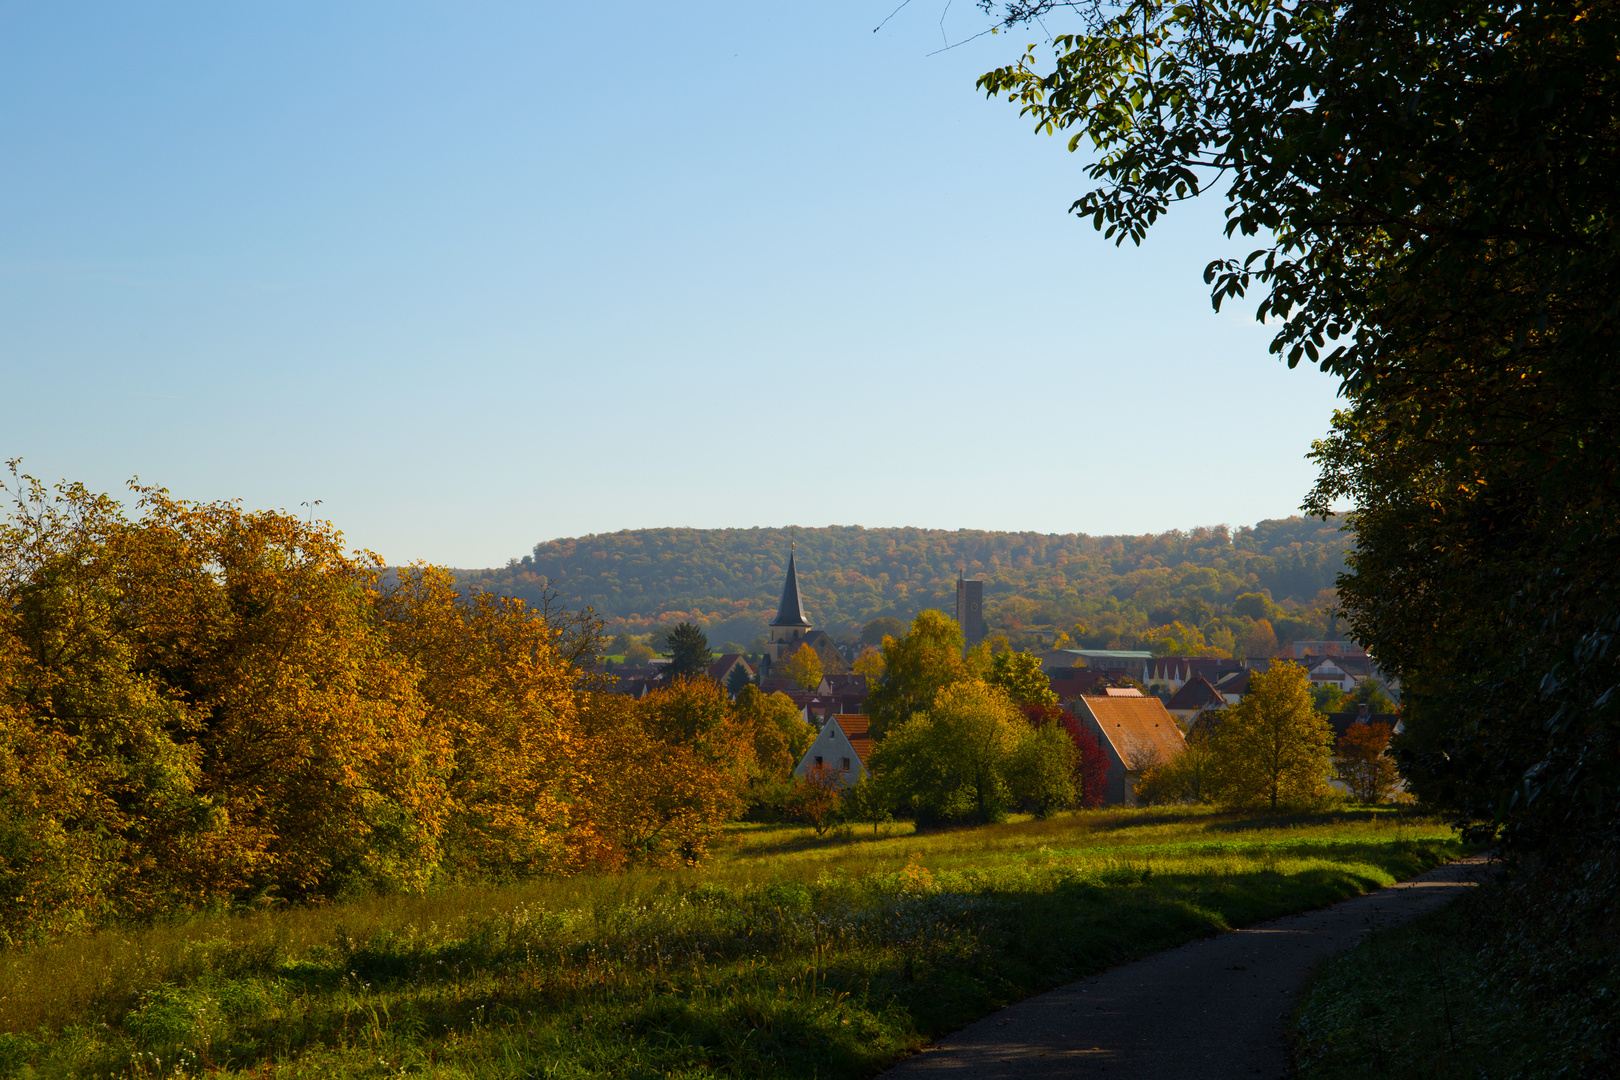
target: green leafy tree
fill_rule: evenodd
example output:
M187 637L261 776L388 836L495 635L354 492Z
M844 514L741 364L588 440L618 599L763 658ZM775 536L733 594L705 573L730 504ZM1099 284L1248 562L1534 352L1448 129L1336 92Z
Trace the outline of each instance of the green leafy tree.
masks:
M889 731L912 715L929 707L942 689L970 676L962 658L962 634L955 621L937 610L926 610L918 614L904 638L886 637L883 642L884 674L882 681L870 689L866 707L871 718L870 730L875 741L884 738Z
M1169 760L1153 764L1136 780L1135 792L1138 802L1146 805L1212 802L1217 793L1216 760L1209 728L1201 724L1187 734L1185 748Z
M1347 696L1340 686L1330 684L1321 684L1312 686L1311 691L1313 707L1325 714L1343 711Z
M1011 781L1017 750L1034 732L1021 710L1001 692L978 680L953 684L940 690L930 708L910 716L874 748L872 767L890 787L897 802L923 826L951 822L988 822L1002 819L1015 798Z
M705 634L700 628L688 622L682 622L673 627L667 635L669 663L665 669L668 679L693 678L705 675L712 660L712 654Z
M1506 825L1510 842L1588 859L1593 841L1620 846L1620 607L1612 597L1612 568L1620 563L1620 383L1601 374L1620 368L1620 327L1612 305L1620 270L1620 212L1610 190L1620 170L1620 81L1614 77L1620 7L1587 2L1342 5L1134 0L1087 10L1080 32L1055 36L1055 68L1043 73L1032 55L983 77L980 86L1018 101L1037 126L1099 150L1087 172L1098 184L1073 209L1111 237L1138 242L1162 213L1219 178L1230 235L1265 237L1245 259L1213 261L1205 272L1217 302L1264 289L1258 313L1277 329L1272 351L1339 376L1348 403L1313 454L1323 473L1306 506L1319 513L1348 501L1355 548L1337 594L1355 634L1402 683L1405 730L1396 747L1414 792L1488 828ZM1009 23L1056 12L1053 0L1008 4ZM1298 639L1300 629L1271 617L1279 638Z
M1075 772L1079 757L1068 730L1061 723L1047 723L1025 733L1014 750L1007 765L1007 781L1013 800L1042 818L1050 817L1054 812L1072 806L1077 800Z
M990 657L985 681L1002 690L1013 702L1026 706L1044 706L1057 704L1057 697L1050 687L1050 681L1043 670L1040 658L1034 654L1017 652L1001 652Z
M779 693L764 694L757 686L748 683L737 697L734 710L743 727L752 734L757 764L762 775L771 780L782 781L787 779L814 741L816 734L815 729L803 719L800 711L786 695Z
M734 667L727 677L726 682L727 691L731 694L734 699L740 696L746 687L753 685L753 681L746 669L740 663Z
M875 837L880 824L893 819L893 798L887 786L869 768L859 782L846 788L843 793L844 803L844 815L850 822L871 823Z
M1345 697L1345 706L1353 710L1362 705L1368 706L1369 712L1376 714L1395 714L1398 707L1381 685L1370 679L1364 679Z
M1331 795L1333 729L1313 706L1306 669L1295 663L1279 663L1252 677L1242 702L1222 711L1213 739L1212 779L1221 799L1242 805L1267 804L1271 807L1317 803Z

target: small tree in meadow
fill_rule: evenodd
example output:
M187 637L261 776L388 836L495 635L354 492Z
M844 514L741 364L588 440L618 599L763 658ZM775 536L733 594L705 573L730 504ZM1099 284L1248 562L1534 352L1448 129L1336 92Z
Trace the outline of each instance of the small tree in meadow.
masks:
M1328 782L1333 771L1331 753L1334 733L1324 717L1313 705L1309 680L1304 668L1295 663L1278 663L1251 678L1248 691L1240 703L1223 711L1220 725L1214 730L1212 771L1221 799L1240 804L1268 804L1273 811L1281 804L1310 803L1328 797L1332 790Z
M892 798L886 787L877 776L868 771L860 782L845 789L843 793L844 805L844 815L848 820L872 824L875 837L881 823L892 819Z
M824 765L815 765L795 782L785 808L788 816L813 828L819 838L843 819L844 802L840 777Z
M1381 722L1351 723L1338 741L1336 766L1339 779L1349 787L1352 795L1358 802L1372 804L1385 802L1394 794L1399 782L1399 776L1394 762L1387 753L1392 727Z

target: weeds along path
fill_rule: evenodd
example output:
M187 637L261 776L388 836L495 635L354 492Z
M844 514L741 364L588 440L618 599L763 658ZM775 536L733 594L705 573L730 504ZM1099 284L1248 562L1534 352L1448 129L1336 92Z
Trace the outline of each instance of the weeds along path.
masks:
M882 1075L895 1080L971 1076L976 1080L1037 1080L1041 1078L1106 1077L1110 1080L1271 1079L1289 1075L1285 1042L1289 1020L1315 964L1357 944L1373 931L1398 926L1447 904L1481 879L1485 857L1475 856L1439 867L1409 880L1332 906L1225 933L1130 963L1010 1006L936 1043Z

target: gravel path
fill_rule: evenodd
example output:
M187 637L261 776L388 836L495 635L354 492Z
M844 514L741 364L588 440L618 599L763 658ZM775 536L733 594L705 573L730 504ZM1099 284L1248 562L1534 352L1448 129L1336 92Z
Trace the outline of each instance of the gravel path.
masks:
M1313 967L1325 957L1355 945L1373 930L1397 926L1448 903L1482 876L1485 858L1475 857L1435 869L1408 881L1328 907L1212 937L1135 962L1015 1004L939 1041L883 1075L898 1080L967 1076L980 1080L1107 1076L1111 1080L1205 1080L1279 1078L1287 1074L1285 1039L1288 1021Z

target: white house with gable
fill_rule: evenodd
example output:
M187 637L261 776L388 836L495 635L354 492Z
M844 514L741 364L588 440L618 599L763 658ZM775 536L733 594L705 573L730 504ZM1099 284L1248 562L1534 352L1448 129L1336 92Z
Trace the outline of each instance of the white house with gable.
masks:
M845 786L857 784L866 772L864 762L870 753L872 744L869 733L869 717L858 714L828 716L817 737L794 771L794 776L802 778L813 770L824 769L834 776Z

